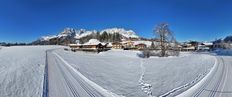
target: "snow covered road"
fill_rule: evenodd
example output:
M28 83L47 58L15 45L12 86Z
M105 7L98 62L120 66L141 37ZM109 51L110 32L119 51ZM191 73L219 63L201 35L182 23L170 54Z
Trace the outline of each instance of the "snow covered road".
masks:
M45 93L44 97L48 97L46 96L53 97L101 97L108 96L106 97L113 96L110 94L100 92L98 91L103 89L96 90L96 86L95 88L88 83L88 81L84 80L82 76L79 76L81 75L77 73L76 69L72 69L68 63L64 60L57 54L51 51L47 51L47 60L48 84L48 90L47 92L43 92Z
M191 88L187 91L180 95L178 96L185 97L205 97L232 97L232 61L230 56L217 56L217 63L212 73L210 73L206 80L202 83L198 89L195 89L195 90Z

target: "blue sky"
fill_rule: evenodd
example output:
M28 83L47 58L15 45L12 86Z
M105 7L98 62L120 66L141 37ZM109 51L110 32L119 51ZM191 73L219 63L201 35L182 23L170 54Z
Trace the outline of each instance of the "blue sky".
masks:
M152 33L153 28L158 24L162 22L166 22L170 24L170 27L179 41L192 40L206 41L213 40L217 38L221 38L232 34L232 12L231 14L232 6L230 5L232 1L228 0L0 0L0 41L11 42L30 42L40 37L40 36L56 34L61 31L66 27L72 27L78 29L83 28L89 30L94 30L92 29L100 30L113 27L121 27L134 30L138 35L149 38L154 37Z

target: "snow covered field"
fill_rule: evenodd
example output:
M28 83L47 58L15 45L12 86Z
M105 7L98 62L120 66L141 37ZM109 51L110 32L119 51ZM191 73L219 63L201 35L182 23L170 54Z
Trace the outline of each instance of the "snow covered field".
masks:
M159 95L164 94L161 96L171 96L176 95L184 91L204 77L204 75L208 73L213 66L215 62L215 58L213 56L201 54L192 54L184 53L186 54L182 54L182 56L174 58L167 59L163 58L159 58L149 59L144 63L144 65L146 69L145 76L145 80L147 80L153 87L153 94L155 95ZM183 87L183 86L187 86L188 87Z
M5 47L0 50L0 97L41 97L42 93L43 84L43 80L45 61L45 52L47 49L58 48L58 46L30 46L20 47L16 46L18 47Z
M105 89L116 94L128 97L146 97L148 93L154 96L161 96L159 95L171 96L176 95L184 91L193 85L201 79L209 70L213 66L215 59L215 57L205 54L181 53L180 57L174 57L162 58L154 57L147 59L142 59L137 56L138 51L132 51L112 50L107 52L103 52L99 54L81 52L77 52L65 51L62 49L58 49L53 51L63 58L66 61L90 80L101 86ZM17 47L5 47L0 50L0 97L42 97L45 62L45 51L49 49L63 48L59 46L27 46L21 47L15 46Z
M137 56L138 51L129 51L113 50L105 52L98 54L79 52L72 52L61 50L54 51L63 58L70 64L78 70L89 79L93 81L107 90L122 96L131 97L146 97L148 93L154 96L162 96L160 95L171 96L176 95L184 91L193 85L201 79L210 69L213 66L215 59L214 57L206 54L181 53L180 57L159 58L155 57L147 59L142 59Z

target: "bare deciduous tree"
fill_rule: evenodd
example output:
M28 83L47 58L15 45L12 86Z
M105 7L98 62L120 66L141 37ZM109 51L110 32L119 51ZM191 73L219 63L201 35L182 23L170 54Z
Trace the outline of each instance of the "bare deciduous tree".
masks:
M160 54L161 57L167 56L168 54L168 52L166 51L171 50L175 50L176 46L177 43L175 38L174 37L172 32L169 28L169 25L166 23L162 23L158 25L157 25L154 31L154 33L157 39L159 39L159 47L161 51Z

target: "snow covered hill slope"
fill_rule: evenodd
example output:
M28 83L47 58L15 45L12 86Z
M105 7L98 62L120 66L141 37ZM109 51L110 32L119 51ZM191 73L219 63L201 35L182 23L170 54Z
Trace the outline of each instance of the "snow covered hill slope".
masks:
M137 56L138 51L131 51L113 50L105 52L98 54L87 53L81 52L69 52L61 50L57 50L56 53L62 57L70 64L81 72L85 76L89 79L93 81L104 88L114 93L128 97L146 97L149 90L153 96L159 96L168 93L172 90L190 83L199 79L203 78L203 74L207 73L213 65L215 60L213 56L205 54L181 53L180 57L156 58L155 57L147 59L142 59ZM176 95L186 90L196 83L194 83L187 87L183 88L176 92L171 95L166 96L171 96Z
M48 49L58 48L58 46L25 46L19 47L21 46L18 46L14 47L5 47L0 50L0 97L41 97L42 93L43 83L44 70L45 62L45 51Z

